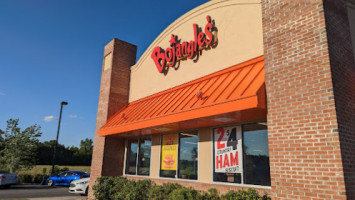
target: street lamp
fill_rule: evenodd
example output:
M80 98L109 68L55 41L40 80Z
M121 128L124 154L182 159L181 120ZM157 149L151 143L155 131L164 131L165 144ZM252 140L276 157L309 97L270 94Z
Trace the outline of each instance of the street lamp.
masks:
M56 153L56 149L58 144L58 140L60 128L61 120L62 113L62 109L64 105L68 105L68 102L63 101L59 104L61 104L60 113L59 119L57 132L56 141L54 148L53 154L52 165L52 169L51 173L53 176L54 172L55 159Z

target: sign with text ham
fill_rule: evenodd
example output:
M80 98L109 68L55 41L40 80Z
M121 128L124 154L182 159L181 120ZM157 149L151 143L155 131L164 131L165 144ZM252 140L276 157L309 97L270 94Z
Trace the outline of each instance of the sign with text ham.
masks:
M214 129L214 166L215 172L220 173L242 173L242 135L240 126L235 126L233 127L222 127Z

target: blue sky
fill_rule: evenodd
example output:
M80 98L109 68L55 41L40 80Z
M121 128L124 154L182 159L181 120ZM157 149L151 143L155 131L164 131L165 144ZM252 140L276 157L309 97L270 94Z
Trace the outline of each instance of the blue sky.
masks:
M80 140L87 138L94 138L96 116L102 63L103 47L115 37L138 46L137 59L141 56L150 44L167 26L186 12L207 1L203 0L186 0L172 1L166 0L140 1L132 0L128 1L114 0L107 1L91 0L63 0L59 1L49 0L0 0L0 129L5 129L7 120L11 118L20 118L20 127L24 128L34 124L41 125L43 134L40 141L55 139L60 107L60 101L68 101L70 105L64 106L59 142L67 146L79 146Z

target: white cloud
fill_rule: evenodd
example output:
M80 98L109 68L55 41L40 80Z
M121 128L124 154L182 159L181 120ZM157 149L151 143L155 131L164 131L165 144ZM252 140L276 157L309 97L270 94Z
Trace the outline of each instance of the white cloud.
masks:
M45 116L43 119L43 121L48 122L56 121L58 119L54 116L53 115L49 116Z
M78 115L72 114L71 115L70 113L69 118L78 118Z

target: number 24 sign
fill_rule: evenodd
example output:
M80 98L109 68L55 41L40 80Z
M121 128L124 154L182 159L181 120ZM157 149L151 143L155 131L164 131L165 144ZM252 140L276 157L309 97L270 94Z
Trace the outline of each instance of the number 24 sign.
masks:
M223 127L214 129L214 163L215 172L232 173L242 173L242 142L241 129L240 125L235 127Z

